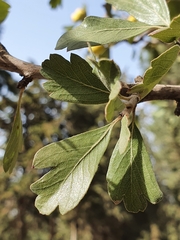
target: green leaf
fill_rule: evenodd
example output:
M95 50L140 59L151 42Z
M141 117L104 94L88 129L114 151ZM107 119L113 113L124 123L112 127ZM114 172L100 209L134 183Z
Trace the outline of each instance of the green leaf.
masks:
M51 97L59 100L64 101L76 103L89 104L97 104L104 103L108 102L108 98L109 92L100 80L96 75L92 73L92 69L88 63L77 55L71 53L71 58L70 62L65 59L62 56L55 54L50 55L50 60L45 60L42 64L42 74L45 78L54 80L48 81L44 84L44 88L49 92Z
M107 59L102 59L98 62L95 61L91 59L90 60L96 68L95 71L99 73L99 75L98 75L101 80L106 87L107 89L111 90L111 85L115 84L118 80L119 83L121 75L121 71L119 67L113 60ZM120 93L118 91L116 95Z
M10 5L5 2L1 0L0 1L0 23L4 21L7 16L9 12Z
M61 141L53 143L44 147L37 152L34 158L34 162L33 163L35 168L44 168L51 167L52 169L40 179L31 185L31 190L37 194L38 194L35 204L40 213L49 215L59 204L59 209L61 214L65 214L76 206L84 196L86 193L97 169L100 161L106 149L109 142L112 129L115 123L107 125L98 129L83 133Z
M112 121L112 120L114 116L114 112L116 111L123 112L121 111L125 108L125 104L120 100L119 93L121 88L121 84L120 81L117 81L113 84L111 84L111 91L109 96L109 100L105 108L105 115L106 119L108 122Z
M140 95L141 99L145 97L154 87L155 85L159 83L159 82L166 73L168 72L172 65L175 61L178 55L180 49L178 45L174 45L174 46L170 48L163 53L159 56L151 61L151 65L146 71L144 77L143 83L141 84L139 84L131 88L128 92L131 93L137 93Z
M5 153L3 160L3 167L5 172L9 171L9 173L11 173L15 165L17 160L18 154L22 149L23 138L22 133L22 126L20 110L21 104L21 100L23 91L21 91L20 94L15 115L11 133L8 141Z
M117 143L113 152L110 162L107 174L108 190L111 197L115 204L119 204L123 200L126 209L130 212L134 212L134 213L145 210L147 206L147 200L153 204L158 203L162 198L162 193L160 190L156 180L154 174L151 163L140 133L137 127L134 126L133 136L131 140L128 144L126 151L122 154L120 154L119 149L119 140Z
M130 140L131 134L128 126L129 122L127 116L125 115L121 121L121 128L119 142L119 150L120 154L123 154L127 148L128 145Z
M165 0L150 0L152 1L146 0L140 0L142 1L136 0L106 0L106 2L111 4L117 8L119 10L123 10L127 12L141 22L143 22L152 25L161 26L161 25L165 26L169 26L170 22L170 17L168 8Z
M180 14L180 2L175 0L176 1L170 1L168 2L168 6L170 13L171 19L175 17Z
M96 72L103 83L106 87L110 91L109 100L105 108L105 115L106 119L108 122L112 121L112 120L114 116L114 112L118 110L120 112L125 108L125 104L120 100L119 94L121 87L120 79L121 75L121 72L119 67L113 60L107 59L103 59L98 62L94 61L95 60L90 59L93 64L96 67L92 70Z
M62 1L60 0L50 0L49 3L50 4L52 8L56 8L57 6L62 4Z
M99 44L105 44L118 42L124 40L142 33L153 27L145 23L137 22L132 22L124 20L118 19L109 18L91 17L86 17L82 23L77 27L67 32L60 37L56 45L56 49L62 49L67 47L68 50L72 50L80 48L87 47L87 42L90 42L91 46Z
M175 17L172 21L169 27L167 28L157 29L159 30L153 31L152 33L148 34L153 37L157 38L162 41L165 42L169 43L174 41L179 38L180 38L180 15L179 15Z

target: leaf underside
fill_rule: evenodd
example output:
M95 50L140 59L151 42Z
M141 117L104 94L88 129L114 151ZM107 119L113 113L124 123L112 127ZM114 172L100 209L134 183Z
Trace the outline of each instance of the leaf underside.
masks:
M77 135L59 142L53 143L39 150L34 157L34 168L40 168L49 167L52 169L40 179L31 185L31 190L37 194L38 194L35 204L41 214L49 214L58 206L62 215L74 208L84 196L88 189L94 175L97 170L99 162L105 151L109 142L110 137L113 124L110 125L107 125L101 128Z
M119 142L119 150L120 154L123 154L127 148L128 144L129 143L131 134L128 126L128 119L126 115L125 115L121 121L121 128Z
M152 1L146 0L140 0L142 1L136 0L106 0L106 2L112 4L116 9L125 11L136 18L138 21L157 26L169 26L170 22L170 17L168 8L167 4L165 0L150 0Z

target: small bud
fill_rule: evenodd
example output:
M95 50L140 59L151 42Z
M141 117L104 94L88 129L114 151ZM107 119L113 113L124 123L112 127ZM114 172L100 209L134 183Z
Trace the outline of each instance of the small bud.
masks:
M85 8L77 8L71 15L71 20L74 22L83 21L83 20L86 16L86 12Z
M97 46L91 47L93 53L97 56L99 56L103 54L106 50L106 48L102 45Z
M134 19L134 17L130 15L127 19L128 21L135 22L137 21L135 17Z

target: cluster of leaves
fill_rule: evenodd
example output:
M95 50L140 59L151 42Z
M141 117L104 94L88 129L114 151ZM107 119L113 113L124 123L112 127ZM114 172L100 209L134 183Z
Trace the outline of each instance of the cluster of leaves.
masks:
M108 59L92 60L89 63L75 54L71 54L70 62L65 59L61 56L56 54L52 54L49 60L45 60L42 64L42 73L48 81L44 84L44 88L49 92L51 97L63 101L84 104L100 104L105 103L105 114L106 120L110 123L98 129L89 131L49 145L42 148L35 155L33 165L37 169L50 168L51 170L31 186L31 190L38 195L35 205L42 214L49 214L58 206L61 213L65 214L76 206L85 195L96 172L100 161L108 146L113 128L119 122L121 122L120 137L115 146L110 161L107 173L108 191L111 198L116 205L122 201L128 211L133 212L144 211L147 205L147 200L153 204L159 202L162 197L162 194L156 181L149 157L145 147L140 133L134 121L129 118L129 114L133 112L138 102L147 95L169 70L176 59L179 52L179 45L175 44L152 61L150 66L146 71L143 78L143 83L137 85L129 89L129 97L122 96L120 93L122 86L120 80L121 73L119 67L112 61ZM123 10L134 16L138 20L135 22L130 22L126 20L109 18L88 17L77 27L67 32L58 40L56 49L61 49L66 47L70 50L86 47L89 42L92 46L100 44L108 44L118 42L149 31L151 36L167 43L176 41L180 36L179 27L180 16L175 17L170 21L169 11L165 0L163 1L133 0L125 2L121 0L107 0L106 2L113 5L119 10ZM4 160L4 169L7 171L12 169L10 162L14 163L12 156L9 156L8 165ZM113 119L118 110L121 114L117 118ZM10 152L10 147L5 150Z

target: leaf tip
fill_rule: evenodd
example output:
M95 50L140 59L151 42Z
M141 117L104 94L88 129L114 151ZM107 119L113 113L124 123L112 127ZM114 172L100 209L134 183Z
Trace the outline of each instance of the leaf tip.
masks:
M160 200L161 202L163 198L163 194L162 191L159 197L156 197L158 198L154 201L150 203L155 204L156 204L160 202Z

